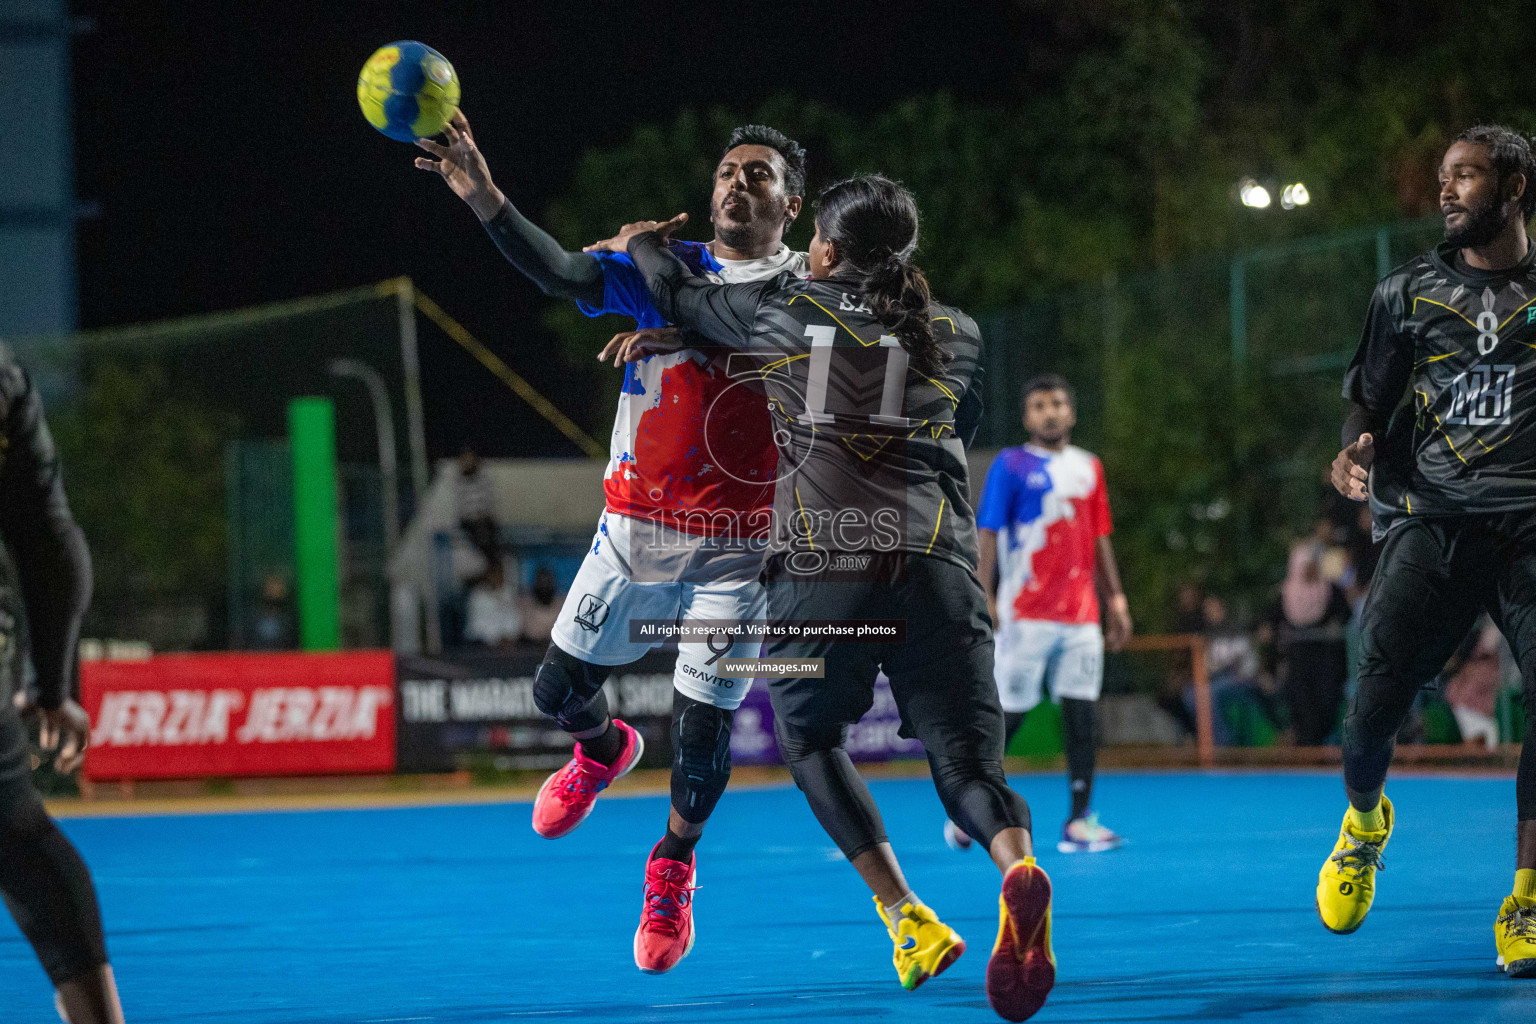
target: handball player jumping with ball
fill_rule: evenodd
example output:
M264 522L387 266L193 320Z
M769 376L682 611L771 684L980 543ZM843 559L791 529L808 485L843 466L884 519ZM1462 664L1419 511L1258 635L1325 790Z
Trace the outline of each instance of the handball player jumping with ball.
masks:
M708 620L728 623L764 619L766 602L758 575L769 520L777 458L761 393L730 379L720 365L688 352L663 354L626 368L605 480L606 510L553 631L553 640L535 678L535 700L576 742L574 758L545 782L534 806L533 827L551 840L570 833L589 814L600 791L637 764L643 747L640 734L610 714L602 686L613 667L639 660L654 645L630 641L630 620ZM688 953L694 940L691 900L696 881L694 848L729 779L731 722L752 681L721 676L721 657L756 657L760 637L720 634L713 642L681 642L674 676L672 805L667 828L646 866L644 909L633 947L637 966L648 974L669 971ZM781 133L762 125L735 129L715 169L710 207L715 236L711 243L673 243L689 272L714 281L745 282L807 273L806 255L788 249L782 235L800 212L804 185L804 150ZM625 313L642 329L664 327L637 268L622 252L569 252L522 215L497 187L462 112L446 127L447 144L417 140L436 159L417 158L417 166L437 173L472 208L505 257L547 294L569 298L586 314Z

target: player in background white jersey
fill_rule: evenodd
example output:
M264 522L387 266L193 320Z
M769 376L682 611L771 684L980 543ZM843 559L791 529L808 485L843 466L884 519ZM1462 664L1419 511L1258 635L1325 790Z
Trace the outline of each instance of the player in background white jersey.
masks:
M988 474L977 509L981 575L996 633L995 672L1008 735L1012 736L1029 711L1041 702L1047 682L1053 699L1061 704L1072 807L1057 848L1062 852L1099 852L1120 846L1121 837L1101 824L1090 808L1097 744L1097 702L1101 689L1105 645L1117 652L1131 636L1132 623L1110 540L1112 525L1102 466L1095 456L1069 442L1076 421L1075 398L1066 379L1047 373L1025 383L1023 421L1030 442L998 453ZM968 848L971 840L951 822L946 822L945 835L953 848Z

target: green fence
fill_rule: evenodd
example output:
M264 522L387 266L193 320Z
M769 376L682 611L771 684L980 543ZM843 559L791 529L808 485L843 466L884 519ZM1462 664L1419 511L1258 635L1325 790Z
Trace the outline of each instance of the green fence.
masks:
M1384 271L1435 244L1441 232L1439 222L1405 222L1173 266L1062 293L980 318L987 346L985 391L988 411L979 443L999 447L1023 442L1020 387L1028 377L1048 370L1066 375L1077 391L1080 423L1073 440L1102 455L1115 507L1117 544L1138 618L1149 627L1164 627L1177 584L1192 579L1253 608L1282 573L1286 542L1316 519L1344 410L1339 388L1375 283Z
M13 348L42 388L62 456L71 504L91 543L97 580L86 635L148 640L156 650L253 646L267 581L292 600L292 469L287 456L287 403L294 397L319 394L336 402L338 448L345 467L341 474L342 500L367 503L371 522L344 504L343 569L352 555L376 579L382 574L383 546L379 497L377 421L367 388L329 371L337 358L364 364L378 374L391 404L405 498L413 475L426 476L414 351L415 321L410 284L403 279L338 293L224 313L53 338L16 339ZM374 586L344 627L344 637L376 643L386 639L387 616L375 615Z

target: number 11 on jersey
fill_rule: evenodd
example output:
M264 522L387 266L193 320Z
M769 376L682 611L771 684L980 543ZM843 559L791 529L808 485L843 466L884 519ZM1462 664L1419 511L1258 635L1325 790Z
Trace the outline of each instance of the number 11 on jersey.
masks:
M832 423L835 417L826 411L831 361L836 327L829 325L808 325L804 331L811 341L810 362L807 381L806 412L800 416L801 421L814 425ZM887 353L879 413L869 417L871 422L882 426L901 427L910 426L910 419L902 415L909 355L894 336L882 335L877 342Z

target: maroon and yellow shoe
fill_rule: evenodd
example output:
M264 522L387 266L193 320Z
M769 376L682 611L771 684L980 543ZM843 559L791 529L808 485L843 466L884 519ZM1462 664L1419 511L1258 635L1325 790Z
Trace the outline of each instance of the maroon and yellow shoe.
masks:
M696 887L695 858L691 853L688 863L657 857L654 848L646 869L642 918L634 940L635 965L644 973L659 974L669 972L691 951L695 938L691 900Z
M1000 899L1000 927L997 941L987 967L986 990L990 1005L1003 1019L1018 1022L1026 1020L1042 1007L1055 982L1056 966L1051 943L1051 884L1045 872L1037 866L1033 857L1028 857L1011 867L1004 877Z
M550 776L541 787L534 802L532 821L534 831L544 838L555 839L570 834L591 812L598 794L613 781L628 773L638 762L644 750L643 739L638 732L620 720L614 719L612 725L624 734L624 743L613 765L605 765L584 756L580 742L576 743L573 759Z

